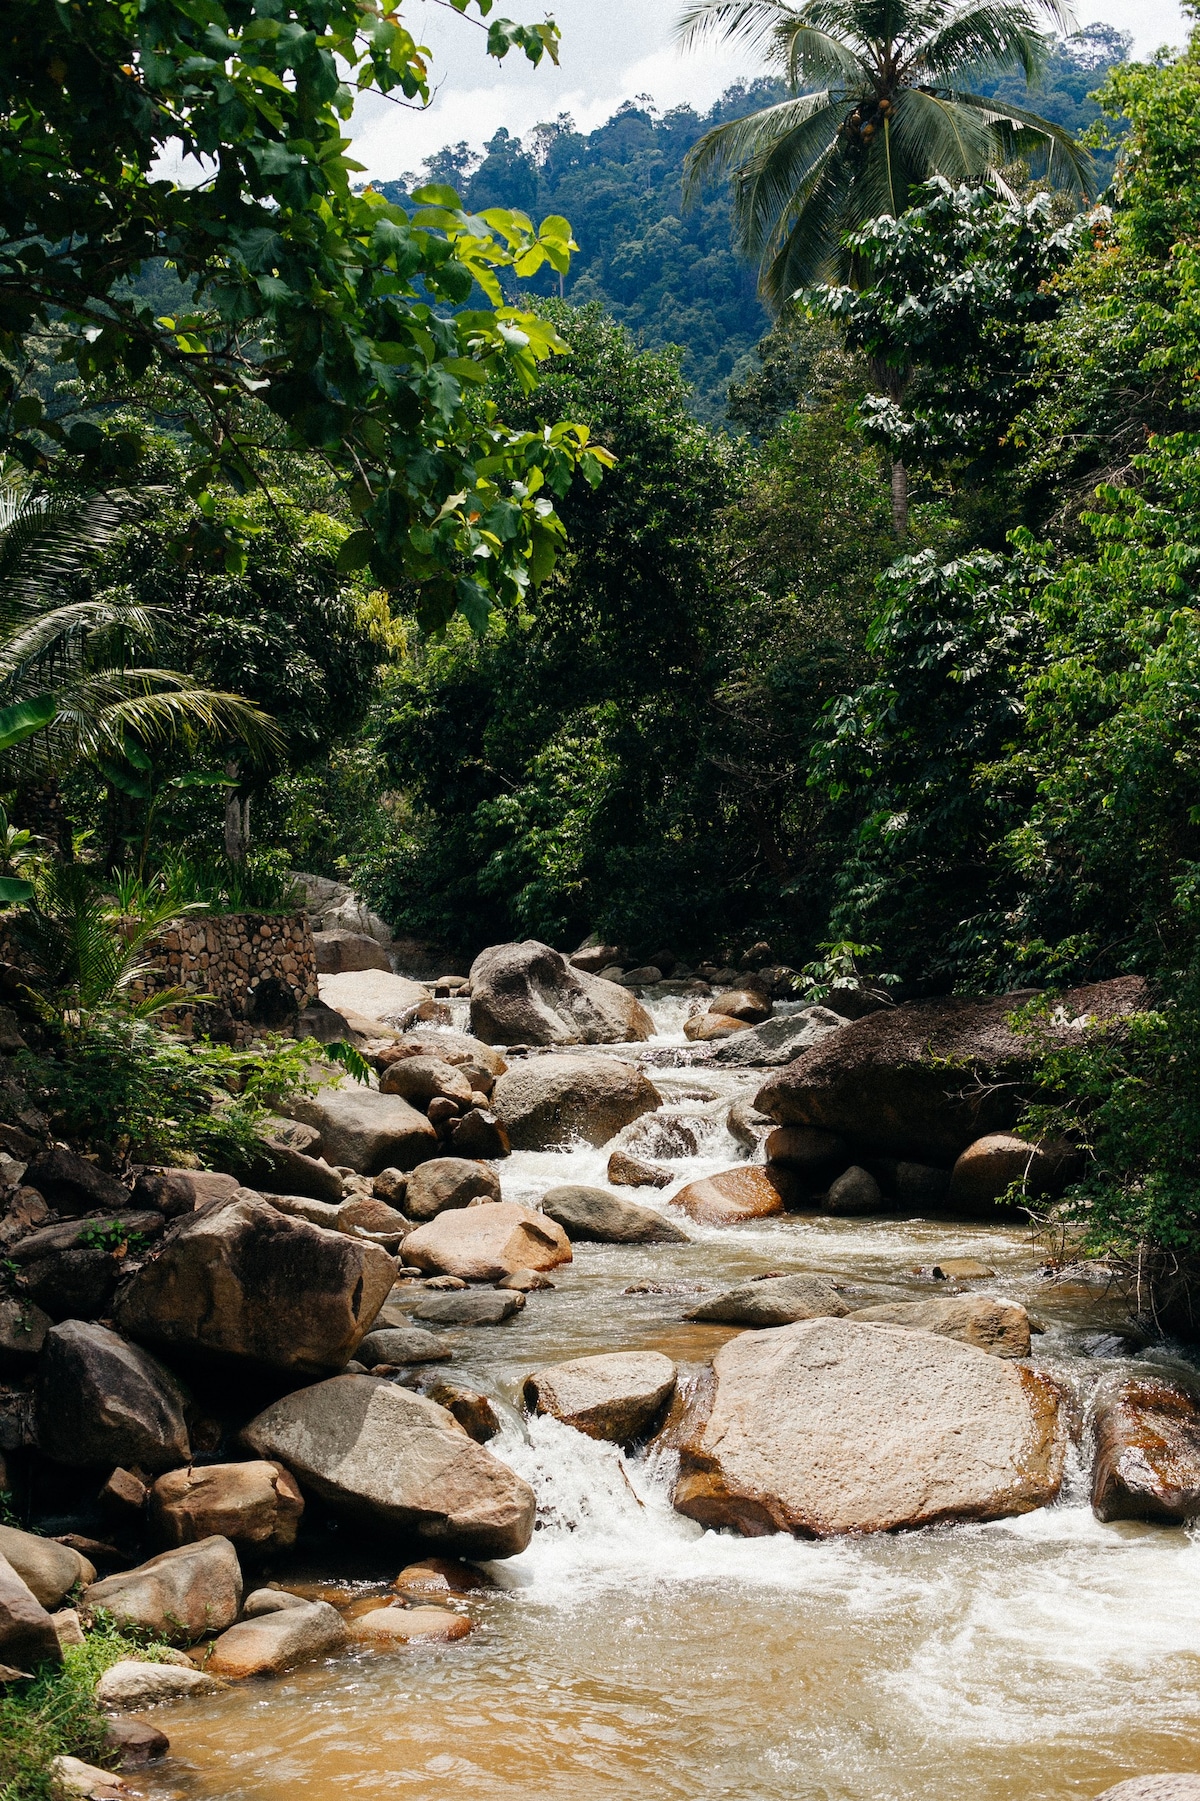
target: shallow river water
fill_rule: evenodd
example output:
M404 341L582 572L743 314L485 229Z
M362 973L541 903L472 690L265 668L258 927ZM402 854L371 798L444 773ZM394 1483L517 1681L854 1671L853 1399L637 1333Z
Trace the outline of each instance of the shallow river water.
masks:
M1042 1326L1033 1354L1077 1395L1083 1440L1057 1504L1013 1521L822 1543L708 1533L670 1510L671 1461L627 1457L547 1419L524 1428L514 1412L492 1448L531 1481L539 1497L539 1528L523 1556L487 1566L498 1588L469 1600L473 1635L449 1647L358 1653L169 1711L172 1757L136 1785L157 1801L326 1801L335 1797L544 1801L699 1801L1067 1801L1147 1770L1200 1770L1200 1542L1181 1529L1096 1522L1086 1501L1087 1397L1100 1378L1130 1362L1117 1310L1096 1291L1040 1276L1038 1254L1022 1227L892 1215L862 1221L795 1215L740 1228L695 1228L692 1245L584 1246L510 1324L461 1332L451 1373L511 1402L531 1368L588 1351L655 1347L685 1365L708 1361L730 1330L684 1323L687 1295L624 1293L647 1280L718 1288L769 1270L822 1272L864 1303L948 1291L917 1270L946 1255L979 1255L997 1274L970 1286L1024 1302ZM669 1106L686 1108L703 1134L698 1157L679 1160L673 1189L629 1196L662 1208L678 1186L746 1155L723 1127L730 1100L755 1091L762 1075L701 1068L651 1070ZM562 1153L516 1154L501 1167L505 1199L535 1199L558 1181L603 1183L607 1152L582 1146ZM669 1005L651 1055L683 1040ZM375 1556L357 1573L390 1581L396 1568ZM1161 1348L1139 1360L1170 1364Z

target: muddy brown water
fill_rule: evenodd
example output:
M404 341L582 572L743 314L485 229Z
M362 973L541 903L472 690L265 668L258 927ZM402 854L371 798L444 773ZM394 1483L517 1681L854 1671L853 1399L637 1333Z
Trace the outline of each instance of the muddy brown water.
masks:
M893 1215L852 1222L806 1215L696 1232L692 1245L576 1246L575 1261L510 1324L459 1332L452 1374L511 1404L531 1368L588 1351L655 1347L687 1365L707 1361L729 1330L686 1323L687 1295L624 1293L639 1282L698 1284L711 1290L768 1270L821 1272L866 1302L948 1292L915 1270L947 1255L979 1255L997 1274L970 1286L1024 1302L1043 1327L1033 1354L1076 1394L1084 1432L1060 1500L1015 1521L821 1543L709 1533L670 1510L671 1460L625 1456L548 1420L524 1426L513 1411L494 1448L536 1487L539 1528L523 1556L487 1566L498 1587L465 1603L476 1629L457 1645L352 1654L161 1712L173 1756L134 1782L151 1801L443 1800L618 1801L1068 1801L1147 1770L1200 1770L1200 1544L1190 1530L1096 1522L1086 1502L1087 1400L1100 1377L1124 1367L1173 1366L1170 1346L1131 1355L1116 1305L1088 1285L1049 1282L1022 1227ZM758 1076L700 1069L655 1072L670 1105L690 1109L701 1154L679 1162L677 1186L743 1156L722 1125L731 1099L756 1088ZM603 1182L606 1153L583 1146L557 1153L517 1154L502 1167L505 1198L535 1199L556 1181ZM678 1040L678 1021L666 1015L659 1048ZM382 1557L369 1573L390 1581L397 1564ZM665 1208L674 1189L635 1198Z

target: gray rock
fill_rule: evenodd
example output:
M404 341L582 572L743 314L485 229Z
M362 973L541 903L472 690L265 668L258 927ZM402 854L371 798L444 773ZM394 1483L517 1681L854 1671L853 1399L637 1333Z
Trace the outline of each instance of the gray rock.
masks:
M542 1197L541 1211L560 1225L572 1241L638 1244L690 1242L688 1234L672 1221L651 1209L620 1198L603 1189L567 1184L551 1189Z
M796 1274L743 1283L726 1292L701 1302L685 1316L691 1320L738 1325L753 1328L770 1328L819 1317L842 1317L849 1311L834 1288L820 1277L806 1274Z
M1122 1782L1104 1792L1096 1801L1200 1801L1200 1774L1173 1773L1137 1777Z
M295 1116L320 1130L324 1153L329 1163L371 1176L389 1167L407 1171L436 1153L439 1145L435 1129L426 1117L398 1095L386 1095L355 1083L344 1088L321 1088L315 1096L301 1098L288 1103Z
M98 1248L54 1250L22 1266L22 1286L31 1299L55 1321L71 1319L94 1319L107 1312L120 1275L119 1266L108 1251Z
M321 1001L346 1016L356 1014L385 1025L403 1019L423 1003L433 1001L429 989L422 984L386 971L369 969L360 971L320 976L318 980ZM331 1155L327 1142L326 1154Z
M532 1372L522 1387L526 1403L535 1413L548 1414L591 1437L627 1445L654 1429L676 1388L677 1371L672 1361L658 1352L617 1352L579 1358Z
M32 1302L14 1298L0 1300L0 1370L21 1370L27 1368L41 1351L46 1335L53 1323L50 1317Z
M478 955L471 968L471 1032L488 1044L564 1045L644 1041L653 1035L653 1019L629 990L569 964L560 953L535 940L490 947Z
M313 941L316 953L316 967L319 975L333 975L368 970L391 971L390 959L384 945L368 935L340 929L313 932Z
M112 1614L119 1625L145 1629L172 1643L190 1643L232 1624L240 1612L243 1589L240 1567L233 1545L225 1537L214 1536L161 1553L136 1568L106 1578L85 1590L82 1605L90 1615L102 1609Z
M302 1602L299 1606L283 1608L245 1620L220 1635L212 1649L207 1666L214 1675L232 1680L279 1674L297 1665L342 1649L349 1635L341 1614L325 1602Z
M379 1246L284 1215L260 1198L248 1198L188 1216L171 1227L159 1255L135 1276L118 1301L117 1320L131 1335L192 1354L239 1359L270 1368L309 1372L341 1367L351 1356L392 1288L395 1271L392 1259Z
M790 1064L842 1027L844 1020L824 1006L813 1006L796 1013L767 1020L720 1043L714 1053L713 1062L738 1068L783 1066Z
M358 1348L357 1361L368 1369L378 1364L401 1366L453 1360L455 1340L417 1327L408 1326L377 1329L367 1335Z
M278 1211L290 1217L304 1220L325 1230L335 1232L340 1229L341 1205L318 1200L302 1195L278 1194L267 1192L263 1197Z
M534 1492L523 1480L474 1441L444 1408L399 1386L367 1376L351 1375L331 1379L283 1398L253 1420L243 1433L244 1441L260 1455L280 1460L340 1515L372 1530L403 1539L413 1534L429 1546L468 1556L505 1557L524 1551L532 1536L536 1507Z
M127 1658L111 1666L99 1679L95 1692L96 1701L101 1708L117 1711L134 1710L163 1703L206 1696L217 1692L225 1685L211 1675L196 1668Z
M256 1618L268 1614L295 1609L309 1605L302 1597L281 1589L268 1587L253 1591L243 1602L242 1618Z
M22 1671L34 1671L39 1664L62 1662L62 1653L57 1633L50 1615L4 1556L0 1554L0 1663Z
M868 1171L857 1166L851 1166L830 1185L825 1207L829 1213L840 1215L864 1215L878 1212L883 1204L882 1192L878 1183Z
M338 1204L344 1196L344 1180L337 1170L324 1160L272 1137L265 1140L261 1156L264 1172L255 1178L259 1189L268 1193L274 1192L304 1196L329 1204Z
M421 1301L413 1311L414 1318L440 1325L496 1325L514 1317L525 1305L524 1295L518 1291L502 1292L494 1289L481 1291L469 1289L461 1292L433 1295Z
M1018 1303L1006 1302L989 1295L966 1294L949 1297L907 1302L875 1305L853 1310L848 1317L855 1320L893 1324L953 1338L1000 1357L1024 1358L1030 1355L1030 1324L1026 1309Z
M36 1393L37 1440L45 1454L56 1462L78 1466L138 1465L155 1473L187 1462L191 1455L184 1409L184 1395L172 1374L147 1352L98 1324L69 1320L48 1332L39 1366Z
M661 1096L640 1066L601 1056L550 1055L529 1059L508 1071L496 1084L492 1107L516 1149L547 1150L580 1139L599 1147L636 1119L661 1106Z
M24 1179L27 1185L37 1189L60 1214L79 1214L99 1209L116 1211L129 1206L130 1192L115 1178L100 1169L98 1165L63 1147L56 1147L34 1159L27 1167Z
M9 1526L0 1526L0 1553L26 1584L42 1606L48 1609L57 1608L75 1585L94 1583L96 1572L92 1564L78 1552L53 1540Z
M230 1199L241 1185L237 1177L217 1172L171 1168L145 1169L139 1176L133 1191L133 1199L136 1206L154 1209L168 1219L194 1210L212 1201Z
M418 1222L434 1218L443 1211L466 1207L474 1200L480 1198L498 1202L501 1198L500 1180L494 1169L485 1161L460 1157L440 1157L421 1164L408 1177L405 1185L404 1210L410 1218Z
M771 1117L758 1111L751 1102L743 1099L732 1103L727 1119L727 1129L736 1141L755 1154L774 1128L775 1123Z

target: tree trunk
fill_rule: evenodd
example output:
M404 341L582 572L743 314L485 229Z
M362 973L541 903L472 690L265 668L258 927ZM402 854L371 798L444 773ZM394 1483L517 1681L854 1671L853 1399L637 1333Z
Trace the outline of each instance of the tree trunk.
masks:
M226 857L233 863L244 863L250 840L250 796L242 798L237 789L228 789L227 795L224 830L224 844ZM225 774L234 780L239 775L239 766L235 761L225 764Z
M903 462L897 459L891 464L892 514L894 535L899 542L905 540L908 532L908 484L906 467Z

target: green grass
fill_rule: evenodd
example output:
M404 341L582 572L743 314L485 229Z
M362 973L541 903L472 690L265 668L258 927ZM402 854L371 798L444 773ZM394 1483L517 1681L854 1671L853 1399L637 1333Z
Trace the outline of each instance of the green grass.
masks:
M65 1647L62 1667L43 1666L31 1682L17 1685L0 1695L0 1801L61 1801L50 1770L56 1755L71 1755L101 1767L112 1767L114 1761L105 1747L105 1720L94 1700L95 1685L105 1670L125 1658L152 1655L165 1647L139 1643L118 1630L112 1621L100 1615L81 1645Z

